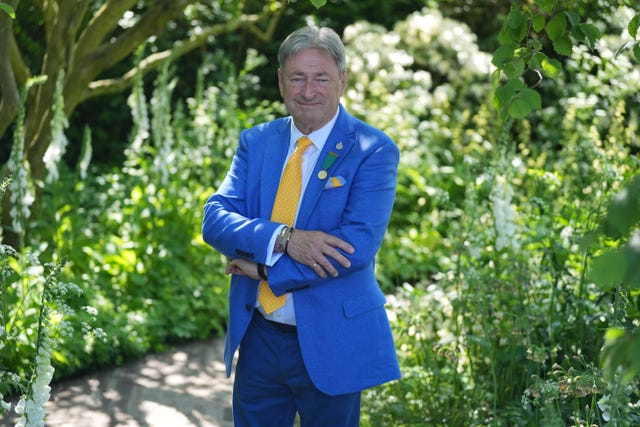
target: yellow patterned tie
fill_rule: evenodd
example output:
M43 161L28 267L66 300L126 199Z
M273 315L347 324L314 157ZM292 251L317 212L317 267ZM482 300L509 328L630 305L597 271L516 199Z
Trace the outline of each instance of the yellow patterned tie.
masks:
M291 227L293 226L301 191L302 181L302 156L304 152L313 142L307 137L303 136L297 141L295 150L286 164L277 192L271 216L272 221L284 223ZM286 301L286 294L279 297L274 295L266 281L261 281L259 288L258 300L267 314L271 313L284 305Z

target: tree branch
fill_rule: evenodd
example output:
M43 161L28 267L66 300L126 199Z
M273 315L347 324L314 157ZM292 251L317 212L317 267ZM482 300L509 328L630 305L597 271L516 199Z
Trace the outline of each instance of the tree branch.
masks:
M266 41L270 40L262 37L272 36L281 13L278 9L274 15L272 10L266 9L259 15L244 15L235 20L213 25L205 29L201 33L191 36L188 40L176 42L172 49L152 54L119 78L99 80L90 83L87 89L80 99L81 102L94 97L121 92L132 85L137 74L142 73L143 76L152 71L157 69L166 61L171 61L203 45L209 38L234 31L241 27L257 29L256 23L266 15L271 14L267 32L261 32L261 38Z
M267 26L266 32L262 30L253 22L248 22L246 26L250 32L251 32L264 42L268 42L272 40L275 30L284 10L284 7L279 7L271 17ZM271 5L268 2L264 7L261 16L264 16L272 13Z
M76 44L76 55L81 58L100 45L108 34L115 29L123 14L137 3L137 0L108 0L96 13L80 35Z
M105 79L92 82L89 86L82 101L94 97L108 94L117 93L131 86L135 80L135 76L142 72L143 76L152 71L159 68L165 61L171 61L183 55L204 44L208 38L214 36L230 32L235 30L241 26L240 20L237 20L211 26L200 33L191 37L186 41L182 41L175 43L172 49L159 52L150 55L144 59L120 78L114 79Z
M26 64L23 58L14 36L12 31L10 38L10 55L11 63L15 77L17 85L20 87L25 86L27 81L32 75L31 71Z
M138 46L142 44L150 37L163 32L167 21L181 15L186 5L196 0L167 0L157 1L145 13L135 25L118 36L114 42L106 43L96 47L109 32L113 31L122 14L122 10L130 0L113 0L108 2L109 8L101 8L101 15L90 23L95 31L99 32L98 36L91 35L85 30L79 42L80 50L74 57L68 78L75 83L67 87L65 93L65 110L69 116L77 104L87 99L86 93L90 82L97 76L114 66L132 53Z
M93 50L86 59L90 60L99 69L103 70L111 67L129 55L140 45L151 36L163 33L166 22L180 15L186 6L195 0L164 0L157 3L145 13L135 25L117 37L114 42L102 45Z

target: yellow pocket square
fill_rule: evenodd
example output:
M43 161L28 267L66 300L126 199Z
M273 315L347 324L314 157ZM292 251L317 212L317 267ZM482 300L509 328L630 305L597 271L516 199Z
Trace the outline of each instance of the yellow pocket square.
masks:
M336 188L340 187L344 185L346 181L343 176L337 176L333 177L330 177L327 181L326 186L325 184L325 189L329 189Z

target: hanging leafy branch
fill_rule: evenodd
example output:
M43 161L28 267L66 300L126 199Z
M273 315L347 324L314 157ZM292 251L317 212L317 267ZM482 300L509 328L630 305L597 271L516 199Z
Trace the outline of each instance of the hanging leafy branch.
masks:
M500 45L494 53L492 62L497 67L493 77L498 86L495 92L494 105L499 112L501 118L511 117L521 119L527 116L530 112L541 108L541 97L534 87L527 86L522 78L525 72L530 71L538 75L538 84L544 77L553 78L558 76L562 69L562 64L559 60L548 55L544 50L545 46L550 43L555 53L565 57L570 57L574 43L584 43L592 50L602 34L593 24L582 22L581 17L571 9L572 1L536 0L533 6L514 4L499 34Z
M522 119L542 107L542 99L536 88L544 78L554 79L563 71L563 64L558 58L571 56L574 45L583 44L593 51L602 35L595 25L587 22L575 11L577 1L565 0L535 0L532 4L528 2L514 3L499 34L500 46L494 51L492 63L497 67L493 75L495 87L493 103L503 121L509 118ZM640 284L640 175L637 175L611 202L606 216L597 230L586 239L585 248L598 236L618 241L619 245L595 258L592 269L592 279L602 290L618 288L637 297ZM602 355L603 365L612 374L622 366L627 378L640 375L640 359L633 356L640 352L640 330L637 326L640 315L636 312L629 315L630 327L611 327L606 334L606 344ZM632 39L618 48L617 55L629 49L640 64L640 42L638 31L640 24L640 14L636 13L627 25L628 32ZM531 86L527 85L524 77L527 72L537 75L537 81ZM549 45L557 57L550 56L545 50Z

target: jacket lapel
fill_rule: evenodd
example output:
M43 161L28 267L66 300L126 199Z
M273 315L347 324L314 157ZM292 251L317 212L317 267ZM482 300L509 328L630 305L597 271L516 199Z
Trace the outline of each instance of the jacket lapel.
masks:
M348 156L355 143L355 132L352 127L352 119L348 112L340 105L340 113L332 131L329 136L318 159L308 183L303 197L298 215L297 226L302 226L306 225L310 214L313 210L329 178L333 176L333 172Z

